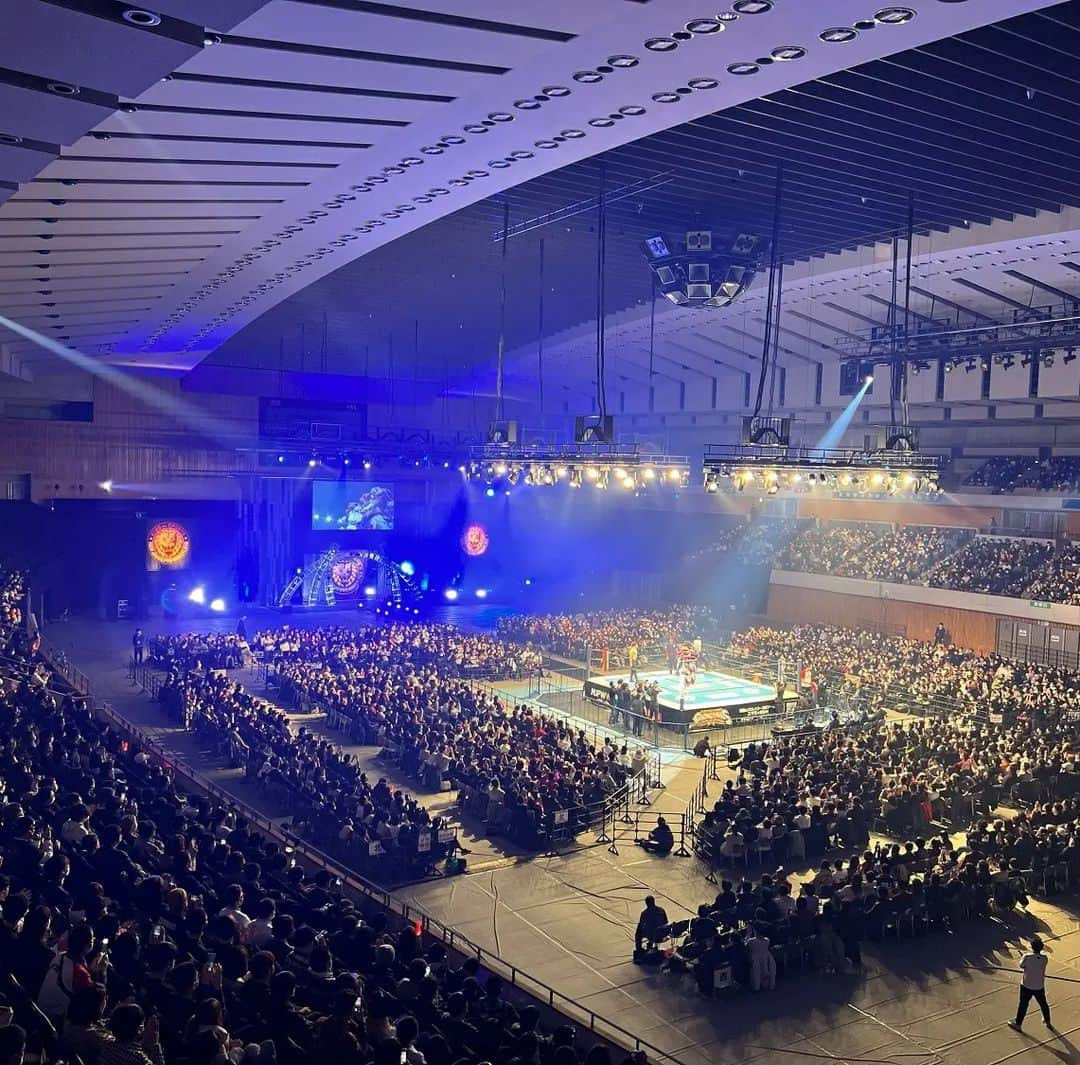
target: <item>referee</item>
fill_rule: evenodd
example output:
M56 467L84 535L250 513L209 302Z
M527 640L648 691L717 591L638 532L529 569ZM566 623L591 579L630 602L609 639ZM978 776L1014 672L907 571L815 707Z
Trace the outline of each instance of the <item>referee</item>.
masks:
M1040 1007L1046 1027L1053 1030L1049 1008L1045 993L1045 976L1048 959L1043 952L1044 944L1040 937L1034 935L1031 940L1031 952L1024 955L1020 963L1022 975L1016 1019L1007 1023L1018 1032L1022 1030L1022 1026L1030 1001L1034 998Z

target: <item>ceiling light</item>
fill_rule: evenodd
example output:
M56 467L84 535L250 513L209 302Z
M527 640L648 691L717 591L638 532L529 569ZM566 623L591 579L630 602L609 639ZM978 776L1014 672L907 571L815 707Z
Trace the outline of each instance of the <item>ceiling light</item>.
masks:
M727 69L728 73L739 76L756 74L760 69L758 65L751 62L739 62L728 65Z
M459 135L455 134L447 135L441 138L441 143L445 145L460 145L465 143L465 139Z
M698 35L706 35L716 33L722 31L724 27L722 23L712 18L701 18L692 20L686 23L685 28L688 32Z
M123 10L121 16L124 21L141 28L150 28L159 26L161 23L161 16L153 12L142 9L138 9L132 8Z
M46 84L47 89L54 94L64 96L75 96L79 94L80 88L69 83L58 81L51 81Z
M773 6L773 0L736 0L733 4L733 10L740 14L757 14L769 12Z
M627 105L619 108L618 113L628 117L635 117L643 115L646 113L646 108L640 105Z
M203 47L210 47L222 44L222 38L216 34L206 34L203 38Z
M513 121L514 117L510 112L498 111L490 113L487 117L490 121L504 123Z
M799 46L790 45L774 48L770 54L773 59L779 61L788 61L800 59L806 55L806 49Z
M470 123L463 127L466 132L473 135L485 133L488 131L488 127L480 123Z
M489 161L489 166L496 169L502 169L510 167L511 163L507 160L503 159L498 159Z
M514 107L523 110L535 110L540 108L541 105L537 100L531 99L520 99L514 102Z
M672 51L678 47L678 42L674 39L670 37L654 37L647 39L644 43L644 47L650 51L659 52L667 52Z
M509 153L509 158L517 161L525 160L533 158L533 153L526 150L516 150Z
M682 98L677 92L669 91L653 93L652 98L653 102L670 103L677 102Z
M466 172L466 176L472 178L482 178L488 176L488 172L480 169L472 169Z
M621 69L627 69L638 65L639 61L636 57L629 55L615 55L608 57L607 61L610 66Z
M827 43L848 43L858 37L858 31L851 27L834 27L821 32L818 38Z
M588 120L589 125L599 128L605 128L613 126L616 122L614 120L608 117L601 117Z
M4 133L0 133L0 144L15 146L22 143L22 138L12 134Z
M429 194L433 196L440 196L449 195L449 190L441 187L434 187L429 190Z
M710 78L693 78L688 81L688 85L695 90L705 90L717 88L719 83L716 79Z
M558 143L553 140L539 140L535 142L534 141L535 147L547 150L558 148Z
M735 22L739 17L738 13L734 12L722 12L717 14L716 19L722 22Z
M584 84L594 84L603 80L603 75L593 70L576 71L572 76L574 81Z
M561 131L561 136L568 139L580 139L586 135L584 131L576 129L566 129Z
M878 11L875 16L876 23L890 25L901 25L910 21L915 17L916 13L913 9L905 7L887 7Z
M561 98L570 95L571 90L563 86L554 85L546 87L542 90L543 94L552 98Z

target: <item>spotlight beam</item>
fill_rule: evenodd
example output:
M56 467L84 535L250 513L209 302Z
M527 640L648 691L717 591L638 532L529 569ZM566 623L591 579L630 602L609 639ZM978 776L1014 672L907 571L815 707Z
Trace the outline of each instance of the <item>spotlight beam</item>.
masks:
M829 450L838 448L843 437L851 423L859 406L873 381L873 377L868 377L864 382L858 393L853 397L839 417L829 428L817 443L816 449Z
M179 397L170 395L148 383L114 366L92 358L4 315L0 315L0 328L6 328L70 365L112 385L163 414L186 424L188 428L221 442L236 438L235 430L226 423L202 411Z

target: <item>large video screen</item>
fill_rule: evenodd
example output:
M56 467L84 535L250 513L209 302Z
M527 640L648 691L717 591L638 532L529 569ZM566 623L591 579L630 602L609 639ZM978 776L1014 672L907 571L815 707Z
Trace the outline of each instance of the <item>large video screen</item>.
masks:
M323 531L385 531L394 529L395 502L393 485L380 483L340 481L314 481L313 486L312 509L312 529Z

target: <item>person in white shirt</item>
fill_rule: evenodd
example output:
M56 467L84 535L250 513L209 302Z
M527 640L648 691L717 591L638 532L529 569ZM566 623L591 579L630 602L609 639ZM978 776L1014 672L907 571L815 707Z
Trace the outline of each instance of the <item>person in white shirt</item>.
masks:
M1053 1030L1050 1012L1045 993L1045 976L1047 965L1047 958L1043 951L1044 943L1037 935L1031 938L1031 952L1022 957L1020 967L1022 975L1016 1019L1007 1023L1016 1031L1020 1031L1031 999L1034 998L1040 1007L1046 1027Z
M242 936L251 922L251 918L239 908L243 905L243 892L240 885L233 884L228 886L223 893L222 900L226 903L219 912L219 916L228 916L233 919Z

